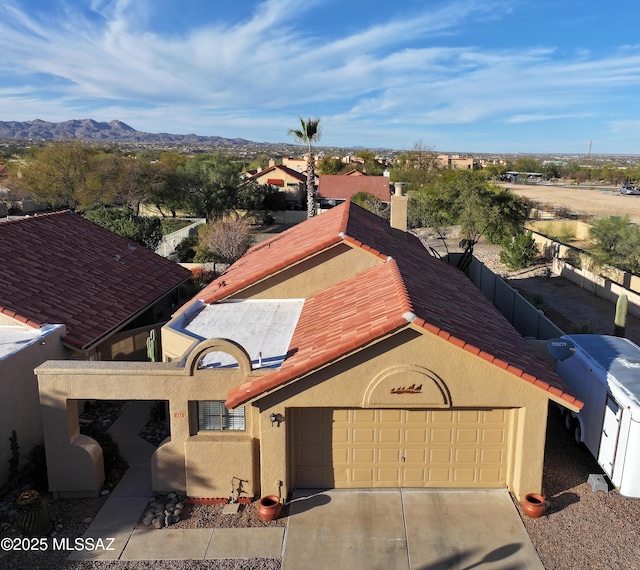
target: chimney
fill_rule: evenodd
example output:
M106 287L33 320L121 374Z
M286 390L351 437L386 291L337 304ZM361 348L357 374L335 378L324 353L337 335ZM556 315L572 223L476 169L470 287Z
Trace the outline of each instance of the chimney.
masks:
M404 186L404 182L394 182L394 192L391 198L391 207L390 224L392 228L401 232L406 233L408 228L408 197L403 193Z

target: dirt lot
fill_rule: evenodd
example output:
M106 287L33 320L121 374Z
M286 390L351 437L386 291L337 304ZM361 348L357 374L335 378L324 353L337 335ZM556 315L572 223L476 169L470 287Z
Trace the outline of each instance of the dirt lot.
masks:
M580 186L540 185L526 185L504 184L503 186L523 197L537 202L551 204L556 206L569 208L573 212L579 215L593 215L597 216L620 215L629 215L632 222L640 223L640 196L626 196L620 195L615 187L599 187L595 189L586 185Z

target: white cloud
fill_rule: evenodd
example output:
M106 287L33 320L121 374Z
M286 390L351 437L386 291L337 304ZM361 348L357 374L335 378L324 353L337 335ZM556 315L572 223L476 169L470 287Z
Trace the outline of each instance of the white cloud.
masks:
M329 39L312 28L297 25L303 11L311 13L322 1L267 0L257 5L244 21L231 25L194 22L192 29L168 33L150 28L151 15L158 6L151 0L92 0L92 15L69 3L63 6L62 16L52 13L48 19L20 10L18 1L8 1L0 25L0 71L11 86L1 91L6 120L27 114L52 120L91 116L102 121L120 117L139 129L222 134L252 137L252 127L266 139L284 140L285 123L298 115L319 115L338 132L382 130L387 125L410 131L447 125L475 125L482 121L515 125L567 119L601 119L601 104L613 101L621 108L629 107L640 80L640 46L628 45L599 57L584 49L561 54L554 46L487 48L464 44L464 37L453 39L463 26L480 26L485 19L505 17L513 2L442 1L437 9L423 3L422 11ZM609 121L623 111L610 110Z

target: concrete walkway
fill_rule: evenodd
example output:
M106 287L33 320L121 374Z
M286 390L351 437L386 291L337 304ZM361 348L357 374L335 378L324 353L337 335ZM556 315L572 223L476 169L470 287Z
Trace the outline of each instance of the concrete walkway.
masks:
M147 420L151 402L133 402L109 430L130 466L85 533L84 538L101 539L109 549L84 550L71 553L69 560L190 560L268 558L282 559L282 570L298 570L312 565L315 570L336 570L358 568L393 570L466 570L478 567L544 569L507 490L432 490L400 489L305 491L295 492L289 508L288 527L179 529L134 529L151 496L150 459L155 448L137 435Z
M130 464L128 469L84 534L84 538L102 539L102 543L110 549L82 550L74 552L69 556L68 560L178 560L189 559L252 558L256 557L281 558L285 527L257 528L177 529L145 529L133 530L152 496L150 460L156 448L137 435L146 424L153 402L137 401L132 403L108 430L118 445L122 456Z

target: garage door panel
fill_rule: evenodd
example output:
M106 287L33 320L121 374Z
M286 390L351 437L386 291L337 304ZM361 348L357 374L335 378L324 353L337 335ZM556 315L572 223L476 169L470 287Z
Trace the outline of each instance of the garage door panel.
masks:
M396 427L387 429L383 428L378 428L379 442L382 444L400 444L402 441L402 430Z
M504 443L505 434L504 430L500 429L482 429L482 443L493 443L500 444Z
M378 470L378 481L385 486L387 485L392 486L398 486L397 483L400 479L401 473L400 468L396 467L397 468L382 468Z
M476 475L476 469L472 468L457 467L452 470L453 476L453 480L452 482L458 485L473 486L473 484L477 482Z
M351 439L352 443L357 444L371 444L377 441L377 435L376 428L372 427L366 427L361 429L353 429L351 433Z
M393 447L391 448L381 448L377 450L377 461L380 463L391 463L395 465L400 463L402 459L402 450L398 447Z
M480 417L481 412L477 410L462 410L457 412L456 416L457 416L456 420L458 424L467 423L476 424L480 421Z
M451 478L451 469L445 468L427 468L427 479L436 486L439 485L444 486L450 482Z
M460 428L456 430L456 442L462 444L475 444L479 442L481 437L478 429L464 428Z
M504 460L504 451L501 449L480 449L481 462L484 464L497 464L501 465Z
M406 410L405 412L404 423L407 424L417 423L423 425L430 421L429 415L430 413L429 411L421 410ZM399 413L403 411L398 410Z
M451 464L452 458L453 450L446 448L444 449L427 449L428 457L428 462L432 464Z
M356 448L352 450L351 456L353 463L360 464L372 464L376 462L376 448Z
M323 480L323 486L348 487L475 487L501 487L506 485L507 448L511 416L508 410L411 410L339 409L313 413L310 421L306 416L308 409L298 409L294 416L294 454L294 485L300 487L318 486L318 480ZM310 435L306 431L319 431L321 435ZM300 448L317 448L303 453Z
M452 429L444 429L432 428L429 430L430 436L430 442L436 444L450 444L454 442L453 433L454 433Z
M477 461L478 450L474 448L467 449L457 449L454 451L455 457L455 461L457 464L464 463L470 463L475 464Z
M490 482L500 478L504 477L503 470L498 468L494 469L486 468L480 468L479 471L479 482L481 483Z
M407 464L418 464L425 465L427 461L427 449L423 448L419 449L403 449L402 456Z
M409 444L416 443L423 444L427 442L429 432L425 429L424 424L420 429L416 428L406 428L404 431L404 441Z

